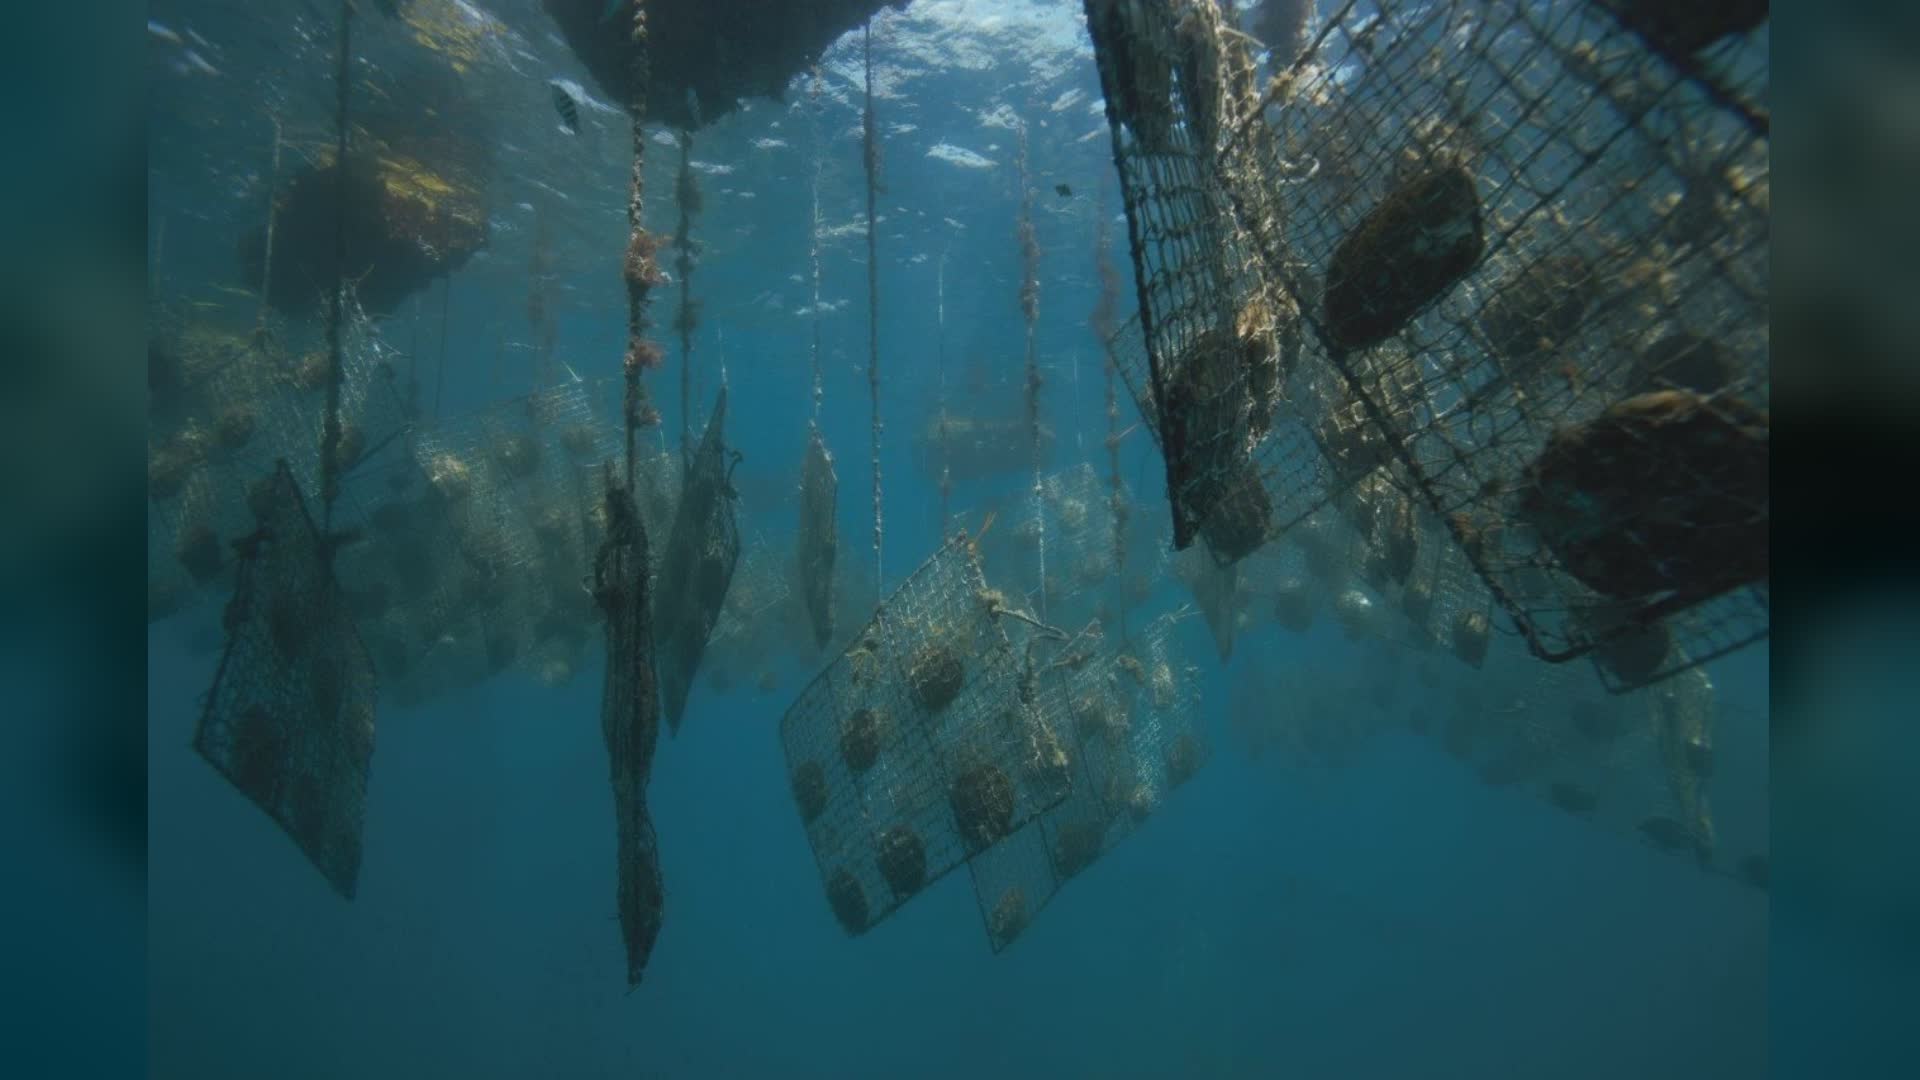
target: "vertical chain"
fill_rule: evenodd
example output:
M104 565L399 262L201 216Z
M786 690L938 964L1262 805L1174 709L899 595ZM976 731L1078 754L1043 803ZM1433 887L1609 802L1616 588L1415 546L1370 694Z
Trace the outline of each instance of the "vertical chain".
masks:
M878 327L878 284L876 212L878 147L873 100L872 34L870 19L863 29L863 59L865 86L865 103L863 117L863 160L866 177L866 224L868 255L870 359L868 373L871 407L871 451L873 514L873 542L875 562L876 608L884 589L881 447L882 427L880 412L880 393Z

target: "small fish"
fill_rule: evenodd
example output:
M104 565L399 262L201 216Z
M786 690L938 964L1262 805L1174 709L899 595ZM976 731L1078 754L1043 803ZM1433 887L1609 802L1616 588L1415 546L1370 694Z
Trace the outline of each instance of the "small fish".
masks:
M557 82L551 82L552 101L559 116L561 128L569 134L577 134L579 129L579 104L570 91Z
M147 24L147 29L150 36L168 44L181 47L184 43L178 34L170 28L155 20L150 19Z
M1066 183L1055 184L1054 189L1057 195L1063 198L1071 198L1073 194L1072 188Z

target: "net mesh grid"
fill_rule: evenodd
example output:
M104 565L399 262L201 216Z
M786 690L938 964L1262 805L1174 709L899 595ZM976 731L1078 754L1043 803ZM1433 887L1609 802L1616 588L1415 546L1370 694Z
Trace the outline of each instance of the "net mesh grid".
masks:
M609 754L611 787L616 817L616 902L626 953L629 986L639 984L663 920L665 899L659 863L657 839L645 799L658 738L660 710L650 609L652 570L648 535L627 492L615 486L611 464L602 469L607 526L596 552L593 569L594 601L604 617L606 653L601 710L603 737Z
M231 561L209 556L253 527L245 493L261 485L282 460L307 490L317 490L325 396L323 354L291 354L269 340L256 343L203 321L153 326L158 348L174 355L181 383L178 423L155 423L149 438L148 570L150 618L170 614L204 598L231 578ZM393 384L392 352L379 338L372 322L349 296L342 359L341 411L343 458L351 467L389 459L386 452L406 423L402 401Z
M1765 635L1765 592L1715 581L1603 598L1522 521L1530 468L1556 433L1584 430L1624 396L1656 388L1690 393L1711 424L1765 437L1768 166L1764 116L1737 104L1765 98L1765 50L1733 34L1682 57L1597 4L1439 3L1379 13L1344 4L1261 98L1251 94L1244 49L1226 37L1211 4L1087 2L1141 278L1147 369L1164 409L1169 372L1192 340L1163 329L1222 279L1190 242L1170 259L1167 240L1228 232L1256 253L1267 288L1290 301L1305 328L1300 369L1339 374L1312 380L1318 395L1283 395L1317 436L1336 486L1388 454L1447 527L1536 656L1568 660L1611 635L1687 607L1685 662L1699 663ZM1709 459L1643 438L1623 451L1688 475L1700 515L1765 520L1764 495ZM1615 496L1613 519L1575 524L1607 531L1629 560L1669 567L1660 549L1629 550L1647 539L1629 496ZM1465 268L1410 253L1421 235L1438 235L1468 255ZM1329 281L1335 263L1382 270L1384 282L1352 275ZM1440 215L1439 233L1406 226L1405 220ZM1245 265L1233 244L1222 245L1228 264ZM1261 396L1251 385L1234 394L1235 403ZM1213 296L1214 312L1245 291ZM1610 681L1620 691L1647 679Z
M1065 797L1007 840L969 860L970 876L990 947L997 954L1012 944L1070 879L1080 875L1142 825L1168 797L1206 764L1211 751L1198 722L1198 671L1182 661L1173 643L1174 617L1162 615L1130 642L1094 641L1091 646L1035 649L1049 657L1035 675L1035 704L1048 727L1062 735L1073 779Z
M970 541L962 535L944 546L893 593L849 647L829 663L783 716L781 731L790 780L830 905L849 934L861 934L972 855L997 846L1037 815L1067 796L1070 779L1057 756L1058 739L1022 697L1021 672L1004 631L989 606L990 594ZM911 831L919 855L883 867L880 844L883 833L901 827ZM1005 783L990 786L989 797L967 800L956 793L979 790L966 779L996 773Z
M727 390L721 389L701 443L684 472L679 501L658 570L654 619L663 708L671 731L678 731L695 676L721 616L740 559L742 540L735 512L736 494L731 483L731 471L739 456L724 444Z
M310 517L291 468L282 463L254 502L258 530L244 542L225 619L228 638L193 739L196 751L285 831L336 891L350 899L355 895L362 854L366 792L375 737L376 680L373 666L332 578L323 540Z

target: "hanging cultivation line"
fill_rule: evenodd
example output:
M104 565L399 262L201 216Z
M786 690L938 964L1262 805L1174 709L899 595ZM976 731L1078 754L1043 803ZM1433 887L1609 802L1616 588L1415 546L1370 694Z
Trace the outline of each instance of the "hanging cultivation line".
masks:
M1047 618L1045 507L1043 495L1039 396L1042 382L1037 359L1036 332L1038 313L1038 263L1040 252L1033 217L1033 192L1028 171L1026 126L1023 121L1016 127L1017 139L1016 163L1021 191L1020 215L1017 233L1022 263L1022 277L1019 300L1025 327L1026 403L1030 455L1033 473L1032 492L1036 525L1040 591L1039 602L1042 620Z
M940 534L943 539L947 537L950 521L951 471L947 403L946 364L944 318L944 275L947 253L944 249L937 269L936 284L937 345L937 384L938 440L940 459L939 495L940 499Z
M691 170L692 129L683 126L677 133L680 161L676 185L679 219L674 239L676 272L679 276L679 307L674 320L674 328L678 336L681 352L680 385L681 456L684 463L690 460L690 392L693 345L692 336L697 324L697 304L692 297L691 283L695 262L695 244L691 236L692 217L700 212L700 193Z
M817 64L814 69L810 93L811 110L809 116L813 148L809 250L811 282L811 370L812 428L818 430L824 395L824 383L821 355L822 322L820 309L822 273L819 242L821 229L820 186L823 158L819 120L822 78Z
M326 405L321 452L322 534L330 536L333 509L338 493L338 454L342 431L339 417L343 361L342 328L345 286L347 173L349 146L349 115L352 0L342 0L335 78L337 83L333 279L326 330L329 354L326 389ZM323 550L330 566L334 545L328 544Z
M628 340L623 360L624 392L623 413L625 444L625 488L630 495L633 490L635 467L635 436L638 428L658 423L658 415L649 400L640 372L657 367L663 357L659 345L644 338L649 325L646 310L651 289L661 281L656 259L657 241L642 228L643 211L646 92L650 74L644 1L634 3L629 117L633 151L627 211L630 231L628 246L623 261L623 275L628 301Z
M866 227L868 252L870 361L868 371L872 421L873 539L875 562L876 608L884 591L883 556L882 481L880 452L882 425L879 408L880 383L879 377L877 233L875 228L878 161L879 152L873 104L873 76L871 42L871 23L870 19L863 27L863 58L865 89L865 103L863 117L863 158L866 180Z
M1110 256L1110 238L1105 206L1105 190L1103 185L1100 211L1096 221L1095 244L1096 271L1100 285L1096 305L1090 317L1090 325L1102 349L1108 434L1105 442L1108 458L1110 481L1110 513L1115 580L1120 582L1125 560L1125 529L1128 510L1121 489L1120 443L1122 436L1116 384L1117 366L1112 344L1116 331L1115 316L1119 287L1118 275Z
M264 236L260 293L254 336L255 348L263 347L269 338L268 319L271 271L277 216L277 191L283 142L281 124L277 114L269 113L269 118L274 133L267 193L268 208Z

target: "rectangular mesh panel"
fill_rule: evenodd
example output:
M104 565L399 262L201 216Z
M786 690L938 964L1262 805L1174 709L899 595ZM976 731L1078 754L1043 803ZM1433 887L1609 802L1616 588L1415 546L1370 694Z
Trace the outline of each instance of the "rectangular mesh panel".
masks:
M1020 669L996 616L971 543L961 536L948 543L899 587L847 649L828 664L782 718L781 730L789 777L831 908L848 934L862 933L961 862L993 847L1068 794L1070 780L1058 740L1023 699Z
M1012 944L1068 880L1081 874L1148 819L1171 791L1185 783L1204 765L1210 753L1197 720L1198 672L1180 660L1172 645L1173 618L1156 619L1130 643L1080 639L1054 651L1037 673L1035 701L1043 722L1061 735L1071 765L1072 783L1067 796L1005 842L969 860L970 875L990 946L996 954Z
M340 894L352 898L361 862L365 799L375 735L376 684L373 667L332 578L322 539L309 516L292 472L283 462L254 500L257 530L241 541L234 593L225 613L228 638L194 737L194 749L281 826Z

